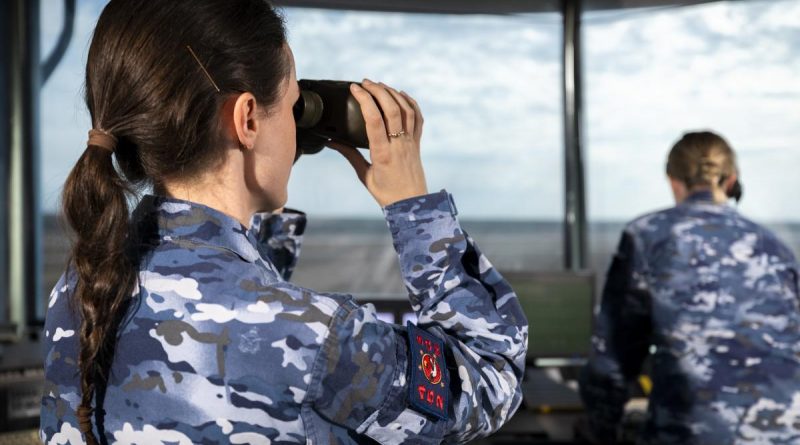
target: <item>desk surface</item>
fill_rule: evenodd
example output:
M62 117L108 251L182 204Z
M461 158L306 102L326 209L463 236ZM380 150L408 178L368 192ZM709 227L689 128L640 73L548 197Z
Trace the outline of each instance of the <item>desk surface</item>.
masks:
M575 432L575 425L586 416L583 411L555 411L546 413L521 407L514 417L496 433L488 438L475 441L470 443L475 445L536 444L571 444L576 443ZM626 415L635 412L645 414L647 409L647 398L632 398L625 407Z
M538 443L559 444L574 444L574 425L584 415L579 412L564 413L556 412L546 414L520 409L500 430L488 438L470 442L475 445L504 444L534 444Z

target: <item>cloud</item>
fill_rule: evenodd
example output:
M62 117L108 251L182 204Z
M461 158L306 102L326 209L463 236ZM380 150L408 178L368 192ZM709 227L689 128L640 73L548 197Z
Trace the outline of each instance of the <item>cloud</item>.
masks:
M667 151L685 130L711 128L725 135L737 151L747 193L742 205L743 213L765 220L799 220L798 206L778 204L790 201L788 190L800 188L800 179L792 172L800 160L800 131L795 124L800 118L800 87L795 80L800 72L800 66L787 54L800 52L800 42L789 43L789 36L797 33L797 23L791 34L785 21L777 23L763 20L777 11L789 13L799 2L720 3L634 15L611 22L598 21L585 27L586 111L589 210L592 217L602 219L627 219L644 212L671 204L663 170ZM624 193L633 186L637 193Z
M800 178L793 170L800 160L800 105L800 63L800 35L795 17L800 13L800 1L785 0L714 3L683 8L587 14L584 26L585 109L584 142L590 216L594 219L625 219L671 203L662 168L668 149L685 129L712 128L724 134L737 149L747 191L742 210L756 219L800 220L790 190L800 189ZM406 90L418 99L426 116L423 154L430 191L446 188L455 195L462 217L561 219L563 207L563 137L560 52L561 30L558 15L451 16L288 9L286 14L299 77L359 80L368 76ZM86 52L92 29L104 1L79 2L76 33L65 60L42 92L43 193L45 210L54 211L62 182L82 151L90 123L80 96ZM325 153L300 159L290 180L290 205L306 209L313 216L380 216L380 210L338 153ZM61 9L43 5L43 14L50 14L43 45L52 47Z
M371 77L406 90L418 99L426 119L423 153L430 190L445 188L455 194L462 215L484 217L501 214L505 217L530 217L559 218L561 210L561 111L559 46L560 26L555 16L548 22L527 17L453 16L335 12L312 10L288 10L288 17L299 76L309 78L341 78L355 80ZM311 184L336 196L336 190L348 189L346 196L367 196L348 167L342 172L338 155L302 159L294 171L290 189L290 201L306 204L309 211L337 215L380 215L369 196L339 208L319 209L317 200L304 191ZM520 196L546 197L521 203ZM336 54L334 68L330 58L322 55ZM329 165L331 172L319 174Z
M73 36L65 55L51 77L40 91L41 165L42 206L46 212L54 212L59 203L61 188L69 172L85 149L87 133L91 126L90 118L82 98L85 72L85 66L91 34L105 1L81 2L76 4L76 21ZM56 0L46 0L41 6L42 34L42 57L45 58L54 45L62 26L63 16L63 2Z

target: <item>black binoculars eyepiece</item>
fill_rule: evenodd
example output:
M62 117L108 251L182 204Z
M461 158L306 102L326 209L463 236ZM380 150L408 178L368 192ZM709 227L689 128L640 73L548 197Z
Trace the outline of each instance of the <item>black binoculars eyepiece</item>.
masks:
M327 142L334 141L360 148L368 148L368 142L365 122L359 104L350 92L350 86L352 82L327 80L309 80L303 79L298 81L300 96L293 109L297 130L297 155L317 153L322 150Z

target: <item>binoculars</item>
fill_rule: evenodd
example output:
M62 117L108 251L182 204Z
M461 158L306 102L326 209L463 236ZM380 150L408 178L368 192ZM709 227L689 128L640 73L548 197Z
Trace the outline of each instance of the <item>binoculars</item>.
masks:
M302 79L298 81L300 92L300 97L294 105L293 111L297 129L297 156L304 154L315 154L322 150L328 141L334 141L361 148L368 148L368 142L365 123L359 103L350 92L350 84L353 82L328 80L310 80Z

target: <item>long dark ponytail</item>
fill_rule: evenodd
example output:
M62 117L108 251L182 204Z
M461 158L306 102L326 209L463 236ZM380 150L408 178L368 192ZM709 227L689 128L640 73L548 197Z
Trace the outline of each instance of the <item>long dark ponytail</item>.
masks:
M103 144L89 144L71 172L63 188L62 211L75 237L68 266L77 277L72 303L81 318L78 361L80 372L81 398L77 416L88 445L99 443L92 430L93 421L103 417L96 411L110 375L119 324L138 281L139 261L129 206L146 186L157 186L166 180L181 180L211 169L223 162L225 153L219 114L225 100L240 92L250 92L266 108L276 103L290 68L282 17L265 0L172 0L166 3L149 0L111 0L104 9L98 21L89 51L86 70L85 99L95 129L104 131L117 140L112 152Z

